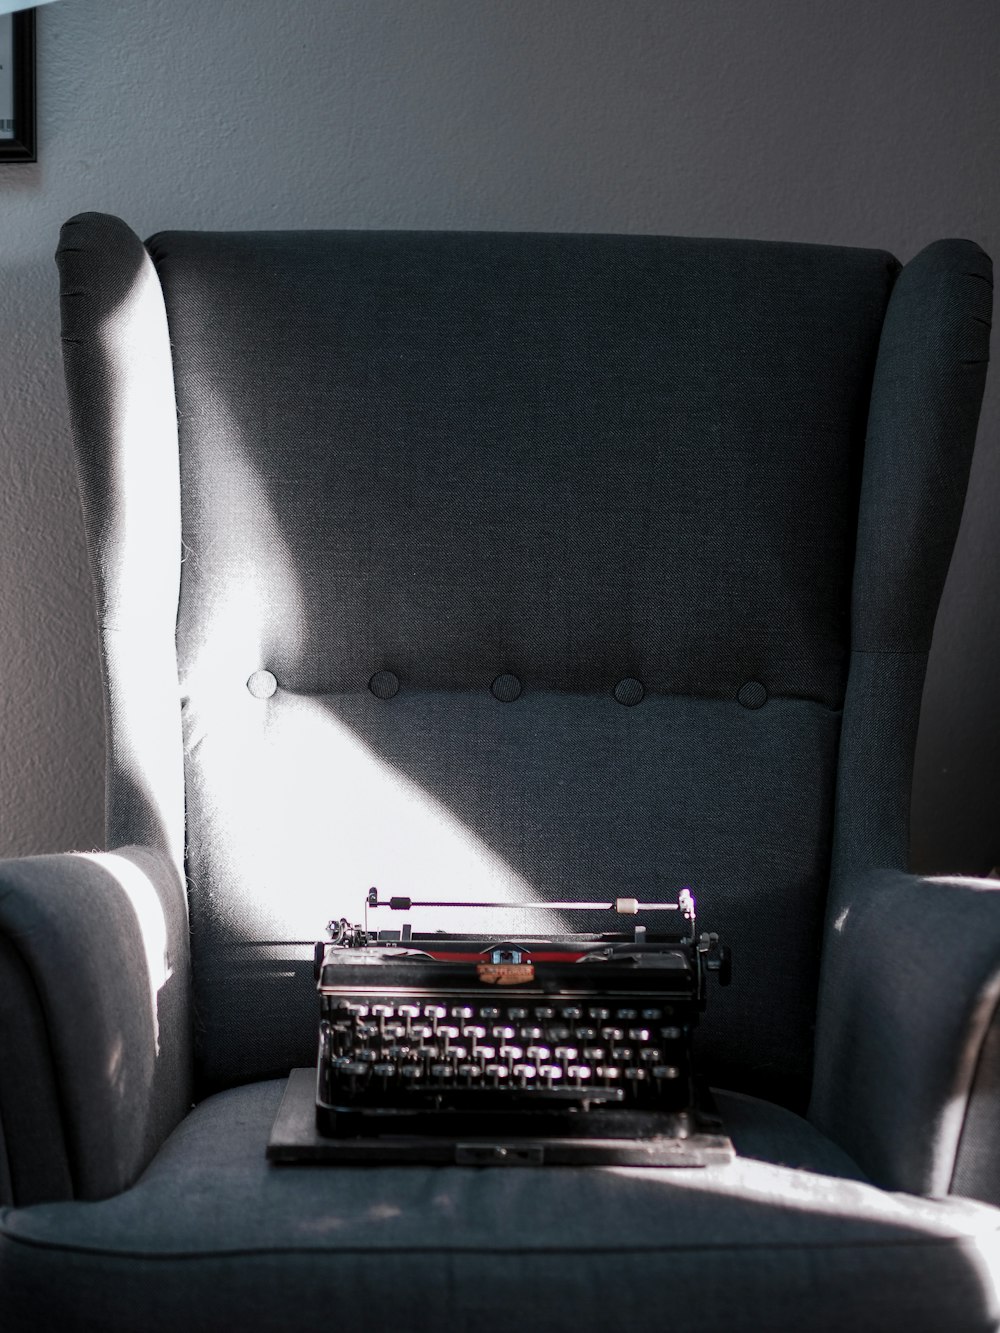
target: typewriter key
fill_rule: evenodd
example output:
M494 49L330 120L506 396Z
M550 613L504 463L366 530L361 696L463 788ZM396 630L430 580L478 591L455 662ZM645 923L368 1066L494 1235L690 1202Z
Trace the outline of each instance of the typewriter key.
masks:
M561 1017L567 1020L574 1021L579 1019L582 1015L582 1009L578 1005L564 1006L561 1012Z
M542 1028L535 1026L521 1026L517 1035L523 1040L534 1040L541 1039L544 1033Z
M610 1011L606 1008L589 1008L588 1015L592 1020L601 1021L607 1020L610 1016Z
M549 1047L542 1045L532 1045L527 1048L526 1053L529 1059L535 1060L537 1062L550 1060L552 1054Z
M578 1055L578 1049L574 1047L561 1046L557 1046L554 1051L554 1055L556 1059L564 1060L575 1060Z
M647 1042L650 1038L650 1033L648 1029L640 1028L633 1028L628 1031L628 1036L630 1040L638 1042Z
M380 1077L385 1078L390 1077L396 1073L394 1064L381 1062L372 1065L372 1073Z
M570 1038L571 1034L571 1029L565 1026L559 1025L550 1025L546 1034L547 1038L553 1042L564 1041Z
M470 1006L456 1006L451 1009L451 1018L470 1019L475 1016L475 1010Z
M638 1012L632 1008L623 1008L618 1010L616 1016L618 1020L625 1021L635 1021L638 1017Z
M508 1016L510 1020L515 1021L524 1020L527 1016L527 1010L522 1007L511 1007L508 1011Z
M607 1041L620 1041L624 1039L624 1030L614 1027L605 1027L601 1029L601 1036Z
M679 1076L679 1070L676 1066L662 1065L657 1065L651 1071L653 1076L658 1079L673 1079Z
M540 1006L535 1008L534 1015L536 1019L543 1020L552 1018L555 1014L555 1010L550 1006Z
M667 1027L662 1029L661 1034L665 1040L679 1040L682 1035L682 1030L678 1027Z
M466 1063L458 1066L458 1073L464 1077L477 1078L481 1076L482 1071L479 1065L470 1063Z

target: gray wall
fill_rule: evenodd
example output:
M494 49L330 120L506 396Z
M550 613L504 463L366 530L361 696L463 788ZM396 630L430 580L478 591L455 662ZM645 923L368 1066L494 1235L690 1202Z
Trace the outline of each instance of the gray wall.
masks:
M962 235L1000 252L1000 16L995 0L909 3L682 0L65 0L39 11L40 163L0 169L0 735L0 855L100 845L103 749L95 633L60 377L54 250L60 221L83 208L117 212L142 234L169 227L415 227L622 231L758 237L891 248L904 261L937 236ZM972 491L938 629L925 704L915 796L915 855L923 867L984 871L1000 859L1000 712L994 694L1000 627L997 602L1000 398L995 376L989 391Z

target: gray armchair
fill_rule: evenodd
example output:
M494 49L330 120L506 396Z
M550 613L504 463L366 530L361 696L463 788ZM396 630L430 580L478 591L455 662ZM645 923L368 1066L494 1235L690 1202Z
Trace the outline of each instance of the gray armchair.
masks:
M66 224L59 253L66 366L104 650L109 748L108 853L31 858L0 866L0 1295L4 1333L29 1330L380 1329L697 1330L992 1330L1000 1319L1000 1160L996 1131L1000 1037L1000 901L992 884L906 874L908 784L928 646L962 504L987 362L991 266L972 242L937 242L904 268L884 252L795 245L634 237L400 233L160 234L144 244L119 220L89 213ZM739 1154L734 1164L697 1170L269 1167L264 1149L287 1072L315 1058L311 943L331 915L355 915L370 883L400 894L591 899L695 886L703 919L734 946L735 984L714 996L697 1044Z

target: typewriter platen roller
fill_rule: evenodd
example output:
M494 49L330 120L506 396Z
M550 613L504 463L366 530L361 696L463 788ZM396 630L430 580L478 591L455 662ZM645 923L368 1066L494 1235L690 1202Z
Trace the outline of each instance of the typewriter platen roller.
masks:
M321 1013L316 1089L316 1128L327 1140L377 1140L372 1159L397 1158L390 1145L455 1142L454 1157L416 1154L415 1159L484 1162L635 1161L691 1165L729 1159L733 1151L693 1065L693 1035L713 973L721 985L729 983L730 954L713 933L697 933L693 894L684 888L675 902L548 903L538 904L419 902L403 897L382 898L374 888L367 897L364 925L331 921L328 940L317 944L315 961ZM373 913L456 908L530 911L606 913L615 925L631 918L631 929L585 934L481 935L369 926ZM654 932L634 919L661 913L673 930Z

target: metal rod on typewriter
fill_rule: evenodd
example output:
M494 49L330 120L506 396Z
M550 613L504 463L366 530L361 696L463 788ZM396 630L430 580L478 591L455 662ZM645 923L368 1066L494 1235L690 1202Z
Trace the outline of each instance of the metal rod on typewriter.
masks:
M682 891L680 901L672 903L642 903L634 898L618 898L612 901L592 902L567 901L547 902L509 902L505 901L473 902L417 900L394 896L388 899L378 899L377 890L371 889L366 905L373 908L389 908L395 911L408 911L414 908L481 908L515 910L553 910L614 911L624 915L633 915L648 911L674 911L683 910L686 916L694 905L688 890Z

